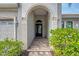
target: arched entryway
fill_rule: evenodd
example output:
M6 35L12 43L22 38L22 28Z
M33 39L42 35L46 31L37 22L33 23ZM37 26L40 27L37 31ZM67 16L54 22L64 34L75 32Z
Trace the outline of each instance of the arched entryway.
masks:
M48 32L49 20L48 21L49 17L49 13L48 8L44 7L46 6L41 6L39 5L37 6L36 6L32 8L31 9L28 14L27 25L27 31L28 33L29 35L32 33L33 38L38 37L38 36L41 37L47 38L48 36ZM29 33L30 31L31 33L30 34ZM29 31L29 29L30 29L30 30Z
M40 44L39 41L42 42L42 44L41 47L43 47L43 44L45 43L46 49L48 49L48 41L47 42L48 34L49 34L49 31L48 31L49 29L50 12L49 12L49 9L45 6L38 5L31 8L29 11L27 16L27 45L28 47L31 47L32 45L39 45L35 47L37 47L40 48ZM38 43L38 44L32 44L32 43ZM39 37L41 37L39 38ZM40 38L42 38L40 39ZM37 39L38 38L38 39ZM35 49L35 48L34 48Z
M32 8L31 9L28 14L27 25L27 43L29 47L29 48L26 50L30 52L33 51L49 51L50 50L47 38L48 38L49 30L48 32L49 28L49 24L50 16L49 9L45 6L37 5L39 6L35 6ZM39 39L39 37L40 37L40 38ZM29 54L30 54L30 53L29 52ZM39 54L39 53L38 52L38 54ZM48 54L49 54L49 53L48 52Z

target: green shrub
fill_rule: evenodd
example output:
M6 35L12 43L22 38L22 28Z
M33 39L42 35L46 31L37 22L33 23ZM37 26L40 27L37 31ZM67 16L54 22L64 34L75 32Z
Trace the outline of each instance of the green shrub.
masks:
M63 28L59 29L51 30L51 35L49 39L49 43L52 48L53 46L54 53L55 51L54 55L61 56L61 55L66 56L79 56L79 31L76 29L66 28Z
M16 56L20 55L22 51L22 47L23 43L20 41L12 39L7 38L1 41L0 42L0 56Z

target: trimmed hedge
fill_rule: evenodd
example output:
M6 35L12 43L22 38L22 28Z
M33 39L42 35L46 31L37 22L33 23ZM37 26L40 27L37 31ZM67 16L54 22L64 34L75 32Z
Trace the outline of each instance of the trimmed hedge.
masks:
M22 53L22 49L23 43L20 41L12 39L7 38L1 41L0 42L0 56L17 56L21 54Z
M58 29L60 28L53 30L51 30L51 35L49 39L49 43L52 48L55 48L51 50L55 51L54 52L54 55L59 56L79 56L79 31L77 29L65 28Z

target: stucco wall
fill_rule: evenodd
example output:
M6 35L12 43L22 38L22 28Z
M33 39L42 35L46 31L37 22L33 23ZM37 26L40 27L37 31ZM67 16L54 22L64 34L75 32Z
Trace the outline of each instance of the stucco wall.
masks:
M32 40L33 40L35 36L35 31L34 33L35 29L34 31L34 24L35 26L34 22L34 18L33 14L32 14L28 16L27 25L27 45L30 46L32 42Z
M58 3L57 6L57 14L58 12L57 17L57 27L60 28L61 28L62 24L61 21L62 23L62 9L61 11L62 7L61 5L63 4Z
M43 6L47 7L51 13L52 16L57 17L57 13L58 15L57 10L57 4L55 3L23 3L22 6L22 17L26 17L26 16L31 9L32 7L40 5Z
M15 12L4 11L0 11L0 17L9 17L7 18L12 17L16 17L17 16L17 12L13 11Z
M58 18L57 17L58 17L58 13L57 13L59 11L57 10L57 4L56 3L43 3L41 4L41 3L39 3L37 4L37 3L24 3L22 4L22 20L21 23L23 23L23 26L21 25L21 29L20 30L23 30L21 31L22 35L21 38L23 41L24 42L24 45L25 46L24 49L27 49L31 43L34 38L34 25L33 24L32 18L33 16L32 15L31 16L28 16L28 13L32 10L33 7L41 5L40 6L43 6L43 8L45 8L49 12L50 15L48 15L48 25L47 25L48 26L48 31L49 29L54 29L57 28L57 20ZM44 33L43 34L46 34L47 28L46 31L43 29L43 31ZM45 23L46 24L47 22ZM49 36L49 34L48 35ZM24 23L23 22L24 22ZM44 31L45 31L45 32Z
M22 40L24 39L22 39L23 35L22 37L23 33L22 35L22 29L21 28L23 27L23 23L22 14L22 5L20 3L19 6L17 14L17 24L18 22L17 29L17 39Z
M2 11L2 8L0 11L0 16L3 17L17 17L18 26L17 27L17 39L19 39L23 41L24 45L24 49L27 49L30 45L35 36L33 35L35 34L34 31L34 22L33 17L34 19L33 15L28 16L30 15L28 15L30 11L31 11L33 7L37 6L41 5L39 6L44 6L41 8L44 8L47 12L48 10L49 16L48 14L48 19L45 15L44 20L45 18L44 22L45 20L43 27L44 25L43 33L45 37L47 33L49 35L47 31L50 29L54 29L57 28L58 24L57 26L57 21L59 20L57 20L59 16L58 12L59 12L58 8L57 5L58 7L57 3L22 3L20 4L19 5L16 9L15 7L16 10L9 10L11 11L7 10ZM46 20L48 21L45 21Z

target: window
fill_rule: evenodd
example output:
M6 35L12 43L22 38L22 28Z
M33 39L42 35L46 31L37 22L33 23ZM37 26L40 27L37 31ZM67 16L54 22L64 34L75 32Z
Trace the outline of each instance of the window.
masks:
M13 25L14 22L13 19L0 19L0 25Z
M73 28L73 22L71 21L67 21L66 24L66 28Z
M37 20L36 23L37 24L42 24L42 21L41 20Z
M14 21L8 21L8 25L13 25L14 23Z
M14 25L14 19L0 19L0 39L3 39L7 37L12 38L14 38L14 33L15 35L14 30L15 32L14 28L15 30Z
M7 25L7 22L3 21L0 21L0 25Z
M64 21L62 21L62 28L64 28Z

